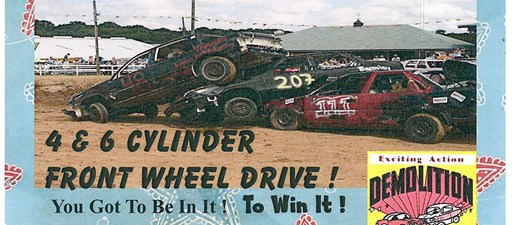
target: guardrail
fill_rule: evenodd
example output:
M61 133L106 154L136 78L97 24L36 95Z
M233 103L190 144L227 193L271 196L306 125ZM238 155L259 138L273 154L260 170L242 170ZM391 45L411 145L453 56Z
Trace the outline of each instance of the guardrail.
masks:
M81 65L73 64L57 65L39 64L35 64L34 67L35 71L35 75L41 75L39 76L48 75L96 75L96 65ZM117 72L117 70L123 65L100 65L100 75L112 75ZM131 65L123 71L129 73L135 71L144 67L143 65Z

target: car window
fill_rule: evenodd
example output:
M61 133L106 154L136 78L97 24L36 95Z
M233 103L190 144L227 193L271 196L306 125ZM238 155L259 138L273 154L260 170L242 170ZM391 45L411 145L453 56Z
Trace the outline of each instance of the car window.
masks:
M155 62L160 62L170 58L185 54L192 50L191 40L185 39L180 41L162 46L157 49L157 53L155 58Z
M380 75L376 76L374 81L369 92L370 94L391 93L405 92L408 86L408 80L404 74L388 74L386 75Z
M437 214L439 214L440 210L438 207L431 207L427 209L426 214L432 215Z
M442 213L447 213L453 210L453 207L449 205L448 205L444 207L443 207L442 211L444 212Z
M314 69L309 63L307 59L308 58L301 57L299 58L291 58L286 60L279 64L275 67L275 73L293 73L305 71L310 71Z
M334 55L322 55L314 57L314 61L315 60L317 64L317 68L321 70L327 70L340 68L361 66L360 65L362 64L353 59L349 56L342 54L338 54Z
M426 63L425 61L419 61L418 66L417 64L417 68L421 68L426 69L427 68Z
M408 61L406 65L404 66L407 68L415 68L417 61Z
M142 53L136 56L131 59L121 67L121 69L110 79L116 79L122 76L123 75L130 74L136 71L146 67L148 66L150 55L150 51Z
M347 76L339 79L325 86L319 90L318 95L324 95L322 96L333 95L342 95L357 94L361 93L365 83L368 79L368 76Z

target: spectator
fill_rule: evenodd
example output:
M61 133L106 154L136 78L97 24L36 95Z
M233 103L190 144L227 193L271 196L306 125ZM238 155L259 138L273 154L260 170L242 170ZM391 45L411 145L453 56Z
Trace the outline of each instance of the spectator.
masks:
M89 56L88 60L88 64L90 65L94 65L95 64L94 59L94 57L93 56Z
M386 61L386 59L383 55L380 55L379 59L378 57L378 61Z
M112 58L110 62L111 65L117 65L117 61L115 57L112 57Z
M67 53L63 58L64 64L67 60L67 63L70 55L70 53Z
M394 54L394 57L390 60L393 61L397 61L397 62L401 61L399 56L396 54Z
M55 59L54 61L53 57L49 57L48 62L47 60L46 64L51 65L55 64Z

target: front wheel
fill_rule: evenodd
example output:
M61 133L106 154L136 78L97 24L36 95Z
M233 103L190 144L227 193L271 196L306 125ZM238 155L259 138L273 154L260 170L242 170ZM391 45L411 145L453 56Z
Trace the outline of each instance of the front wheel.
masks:
M257 115L258 109L257 111L257 106L255 102L248 98L242 97L235 97L226 102L225 106L224 107L224 112L226 116L234 120L239 121L249 121L254 119Z
M289 109L277 109L271 113L270 118L271 123L274 128L282 130L295 130L300 129L301 125L302 127L302 122L299 115L294 111Z
M439 142L444 136L446 132L442 123L438 118L432 115L428 114L416 114L408 119L404 125L405 134L409 140L419 143L424 143L426 144Z
M103 104L97 102L90 105L89 109L90 115L90 117L89 117L91 121L99 123L104 123L108 122L109 118L109 114L106 108Z

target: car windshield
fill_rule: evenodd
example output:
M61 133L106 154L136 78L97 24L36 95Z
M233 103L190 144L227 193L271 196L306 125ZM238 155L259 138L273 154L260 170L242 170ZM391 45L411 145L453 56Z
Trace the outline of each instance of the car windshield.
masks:
M426 213L430 215L438 214L440 212L440 208L438 207L431 207L427 209Z
M119 78L123 75L130 74L134 72L143 68L147 67L147 66L149 62L151 50L148 50L148 51L141 53L127 61L111 78L111 80L114 80Z

